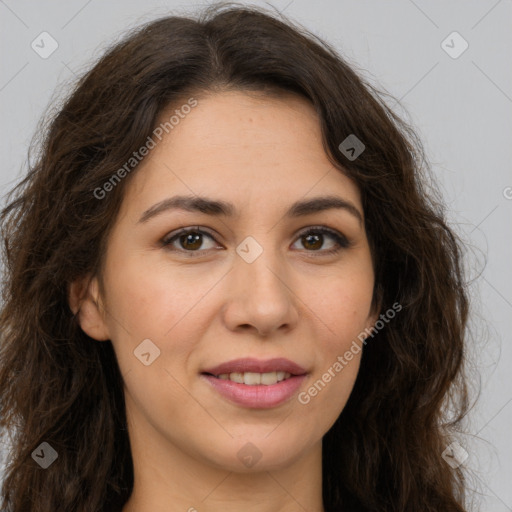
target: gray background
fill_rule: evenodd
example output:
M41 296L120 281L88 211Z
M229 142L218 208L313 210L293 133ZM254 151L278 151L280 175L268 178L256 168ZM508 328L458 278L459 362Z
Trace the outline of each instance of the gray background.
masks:
M412 122L420 134L449 208L451 223L468 244L467 266L473 298L471 353L481 378L482 395L466 426L469 434L462 439L469 456L464 465L473 471L468 486L483 510L498 512L512 511L512 443L510 439L512 420L512 390L510 372L512 364L512 299L511 280L512 154L512 4L510 0L452 1L399 0L393 1L321 0L274 0L269 3L332 44L366 77L402 102L394 107ZM3 157L0 173L1 197L25 170L28 145L50 100L66 90L67 84L98 58L106 47L131 27L170 12L186 14L207 3L146 0L131 0L122 2L91 0L52 1L0 0L1 52L0 90L1 120L0 150ZM455 30L469 43L468 49L457 58L450 57L440 44ZM49 32L59 45L52 55L43 60L30 45L44 31ZM447 39L452 52L461 48L460 41ZM251 2L256 5L270 5L263 2ZM476 375L472 380L478 388Z

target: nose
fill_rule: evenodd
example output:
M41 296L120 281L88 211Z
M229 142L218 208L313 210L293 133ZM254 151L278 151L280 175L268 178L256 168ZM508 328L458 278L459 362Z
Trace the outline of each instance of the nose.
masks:
M228 274L229 280L226 284L227 298L223 308L223 321L227 328L233 331L253 331L263 338L279 331L285 332L294 328L298 321L299 315L298 306L299 300L293 289L290 276L278 259L271 254L271 250L265 250L253 263L248 263L241 258L237 257L232 271Z

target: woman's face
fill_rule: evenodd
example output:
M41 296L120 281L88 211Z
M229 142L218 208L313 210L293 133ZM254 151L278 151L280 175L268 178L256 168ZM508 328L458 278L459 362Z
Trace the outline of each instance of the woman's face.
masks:
M123 375L130 436L147 452L163 457L167 454L239 472L285 467L321 446L321 440L344 408L357 377L361 353L353 345L363 330L373 325L376 317L371 311L374 276L358 187L329 162L322 147L319 121L312 106L296 96L279 99L227 91L200 100L146 156L128 184L119 215L110 236L104 263L103 282L105 291L97 317L83 316L82 327L97 339L111 339ZM349 350L353 356L349 362L344 356ZM169 120L174 110L161 118ZM179 230L191 229L187 236Z

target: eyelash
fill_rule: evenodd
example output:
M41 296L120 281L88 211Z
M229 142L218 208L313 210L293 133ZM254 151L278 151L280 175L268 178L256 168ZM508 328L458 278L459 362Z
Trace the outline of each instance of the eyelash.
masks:
M313 234L329 235L334 239L337 244L337 247L327 250L311 250L303 249L307 252L312 253L311 256L323 256L336 254L342 250L350 247L351 243L345 236L329 228L317 226L318 227L311 227L304 231L298 234L297 239ZM198 257L211 250L212 249L207 249L191 251L189 250L172 248L171 245L174 241L179 239L180 237L191 233L205 235L215 241L213 235L208 232L197 227L192 227L188 228L184 228L175 233L170 237L166 236L161 242L164 248L173 251L181 252L187 255L187 257Z

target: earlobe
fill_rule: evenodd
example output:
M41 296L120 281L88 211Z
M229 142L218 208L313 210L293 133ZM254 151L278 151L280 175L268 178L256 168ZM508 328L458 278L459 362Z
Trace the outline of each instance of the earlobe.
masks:
M97 277L86 276L76 280L69 286L68 297L70 308L74 314L82 330L92 338L102 342L110 339L108 328L105 321L105 311L102 305Z

